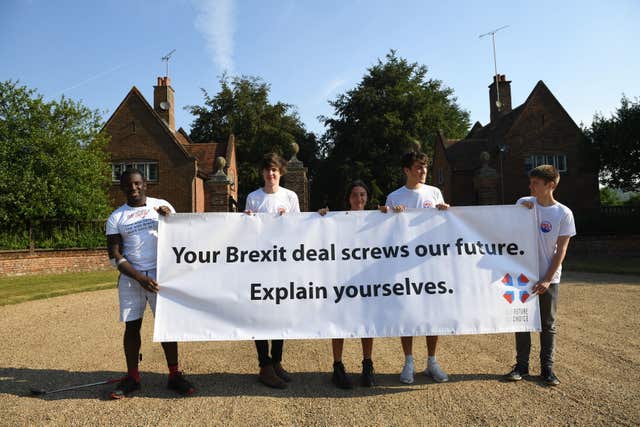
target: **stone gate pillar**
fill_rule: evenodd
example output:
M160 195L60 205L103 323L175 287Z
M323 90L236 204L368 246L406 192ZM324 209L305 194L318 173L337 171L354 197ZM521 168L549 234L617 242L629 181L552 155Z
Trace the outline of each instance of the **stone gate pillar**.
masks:
M294 153L287 164L286 187L287 188L295 192L298 196L301 212L309 212L309 190L307 173L308 169L303 164L297 157L297 153L299 152L299 148L298 144L294 143L292 144Z
M216 173L211 176L205 183L205 212L232 212L236 211L236 207L234 206L231 186L233 183L231 179L225 174L224 170L226 163L225 159L219 156L216 160Z

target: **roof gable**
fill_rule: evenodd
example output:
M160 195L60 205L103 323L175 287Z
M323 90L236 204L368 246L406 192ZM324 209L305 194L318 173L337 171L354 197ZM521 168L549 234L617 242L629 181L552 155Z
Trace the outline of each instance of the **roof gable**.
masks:
M542 80L539 80L525 101L519 108L524 106L523 110L527 112L532 104L536 103L537 100L540 100L540 104L546 107L546 108L553 107L557 108L561 113L565 120L569 121L576 129L580 129L561 104ZM527 114L520 114L516 121L513 122L511 128L514 129L518 127L526 115Z
M101 131L104 131L115 119L121 112L125 105L138 101L144 106L146 111L160 127L163 131L178 148L187 159L194 159L181 143L176 135L168 126L146 100L139 90L134 85L132 88L119 105L114 112L105 123Z

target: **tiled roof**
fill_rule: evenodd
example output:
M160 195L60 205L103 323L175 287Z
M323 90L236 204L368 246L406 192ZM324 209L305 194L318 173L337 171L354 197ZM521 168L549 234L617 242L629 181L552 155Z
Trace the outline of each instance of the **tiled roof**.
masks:
M226 151L227 143L187 143L184 147L188 152L198 160L198 168L207 175L212 175L215 171L215 159L220 156L226 157Z

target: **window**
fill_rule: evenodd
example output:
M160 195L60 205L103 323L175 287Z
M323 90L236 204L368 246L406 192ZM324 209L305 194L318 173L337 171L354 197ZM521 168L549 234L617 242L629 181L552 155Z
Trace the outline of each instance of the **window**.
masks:
M538 166L545 164L553 165L560 172L567 172L567 164L566 155L562 154L556 155L531 155L525 158L525 168L527 173L532 169Z
M123 162L121 163L112 163L112 182L119 182L121 174L126 170L130 168L134 168L140 170L143 174L146 181L151 182L158 182L158 162Z

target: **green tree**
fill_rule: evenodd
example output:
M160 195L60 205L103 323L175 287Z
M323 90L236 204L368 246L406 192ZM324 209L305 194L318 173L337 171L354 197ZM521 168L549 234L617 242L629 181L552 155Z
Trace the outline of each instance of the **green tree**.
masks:
M586 129L585 133L590 142L598 150L600 163L600 182L608 186L626 191L640 191L640 102L637 97L633 102L623 95L621 99L621 105L608 119L600 114L595 114L591 127Z
M623 203L618 193L614 189L607 187L602 187L600 190L600 201L601 205L606 206L619 206L623 204Z
M58 101L47 102L33 90L12 81L0 82L0 223L4 226L34 224L46 220L86 220L104 218L110 209L107 193L110 173L105 149L106 137L100 132L102 125L100 115L79 103L63 97Z
M320 170L312 192L315 206L327 203L331 208L344 208L344 190L353 178L361 178L372 185L372 205L384 203L386 194L403 183L404 179L399 163L402 155L418 144L425 153L432 154L438 130L442 130L449 138L463 137L469 129L469 114L458 106L452 89L444 86L441 81L427 77L427 67L398 57L392 49L385 58L369 69L356 87L339 96L330 103L334 110L334 117L320 117L328 129L321 140L323 152L327 157Z
M230 77L223 75L220 80L221 90L212 98L206 90L202 89L204 96L204 105L185 107L195 116L190 135L191 139L196 142L226 141L230 133L235 134L239 174L239 198L242 207L248 193L263 185L260 163L264 154L273 151L288 159L293 155L292 143L296 142L300 148L298 156L312 172L317 162L318 152L318 145L314 134L306 131L295 110L291 105L280 102L269 103L270 86L258 77Z

